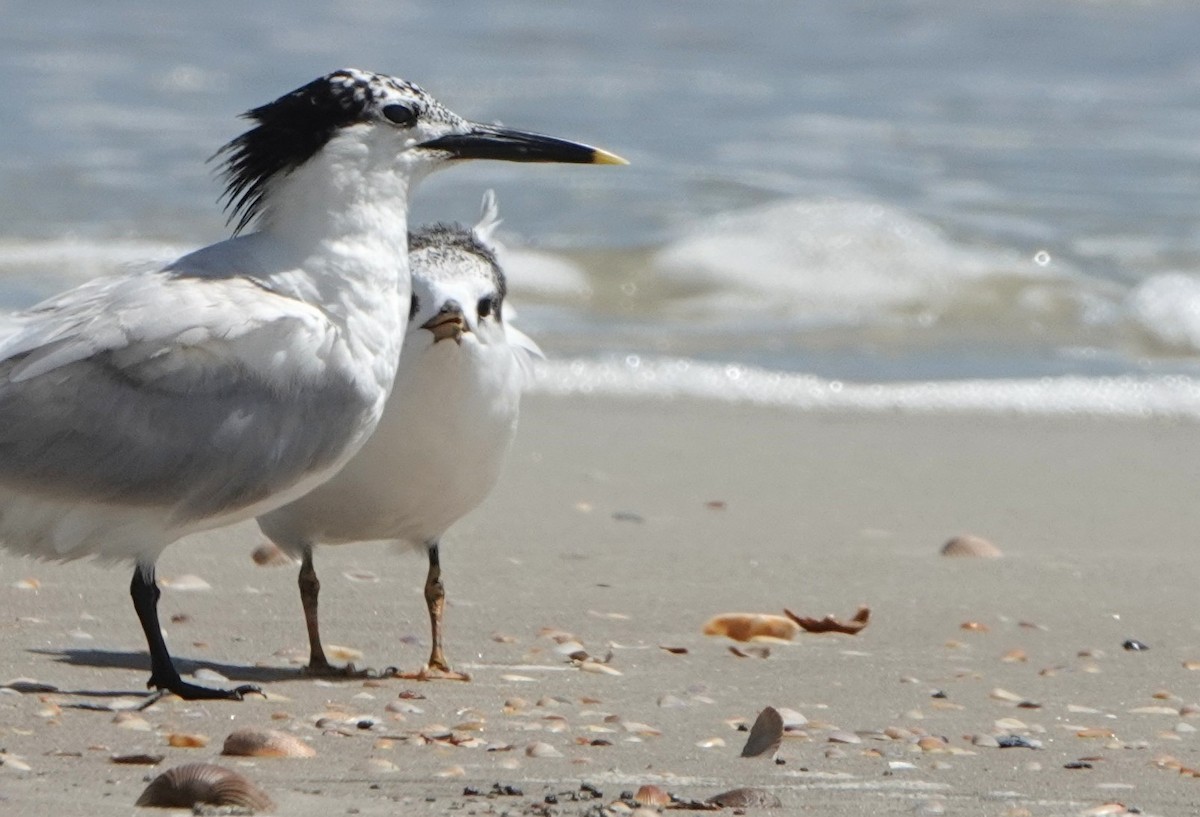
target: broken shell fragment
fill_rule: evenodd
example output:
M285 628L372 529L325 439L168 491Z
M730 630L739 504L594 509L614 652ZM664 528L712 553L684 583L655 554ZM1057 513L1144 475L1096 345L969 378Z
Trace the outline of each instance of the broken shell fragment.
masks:
M994 544L984 538L972 535L963 535L952 538L943 545L941 552L942 556L955 557L967 557L993 559L1002 557L1002 553Z
M787 617L770 614L740 613L728 613L713 617L704 625L703 632L707 635L723 635L738 641L746 641L764 637L785 640L792 640L799 630L799 625Z
M275 807L269 797L241 774L217 765L204 763L192 763L173 768L156 777L147 787L136 802L137 807L191 808L197 805L237 806L255 811L271 810Z
M296 736L281 731L253 729L237 729L226 738L222 751L223 755L254 757L311 757L316 755L316 751L308 744Z
M202 748L208 745L210 738L207 736L198 734L176 733L172 733L167 736L168 745L178 748Z

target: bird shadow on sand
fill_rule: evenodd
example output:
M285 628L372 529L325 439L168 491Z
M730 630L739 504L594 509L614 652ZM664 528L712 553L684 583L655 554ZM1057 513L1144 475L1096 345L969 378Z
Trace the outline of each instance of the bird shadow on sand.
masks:
M189 675L200 669L212 670L235 682L272 683L311 679L301 669L282 667L264 667L177 658L173 661L181 675ZM149 677L150 663L148 654L141 652L131 652L84 649L55 650L51 649L31 649L31 653L52 657L56 662L73 666L120 669L146 672ZM76 690L75 694L98 697L127 695L132 693L126 692ZM131 694L140 695L146 694L143 689Z

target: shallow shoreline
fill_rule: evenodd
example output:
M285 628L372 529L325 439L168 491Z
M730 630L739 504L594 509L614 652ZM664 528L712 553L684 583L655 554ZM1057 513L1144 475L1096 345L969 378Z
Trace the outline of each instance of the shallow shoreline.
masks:
M1183 665L1200 659L1195 539L1200 527L1200 435L1194 422L805 412L694 401L530 397L506 475L493 497L445 538L448 658L474 676L472 683L320 682L294 674L304 637L293 568L259 568L248 555L259 538L246 526L171 546L160 563L160 576L201 576L211 590L165 589L161 610L172 646L184 669L209 666L234 681L263 683L274 700L194 704L166 699L140 715L149 729L125 728L108 713L57 707L114 698L82 691L138 693L147 675L144 646L127 596L127 572L82 564L56 566L0 555L1 679L34 678L71 694L0 694L0 747L25 763L0 765L0 805L12 814L132 814L146 776L189 761L213 761L243 771L275 799L278 814L529 813L549 794L576 791L585 780L605 792L600 802L560 800L551 813L576 814L645 783L699 800L735 786L766 786L791 813L1074 815L1115 800L1150 814L1187 814L1200 803L1200 781L1154 764L1166 754L1200 767L1200 718L1179 710L1200 700L1200 676ZM421 593L425 560L378 544L320 550L326 641L360 650L365 665L419 667L428 643ZM736 658L728 640L700 634L709 616L734 611L850 616L860 603L872 607L872 621L858 637L802 635L763 658ZM284 729L310 740L316 759L242 761L218 755L224 736L240 725ZM730 725L770 705L797 710L811 721L802 734L784 738L777 763L737 757L747 736ZM951 560L937 555L943 541L963 531L987 537L1003 550L1001 560ZM578 670L560 654L545 629L569 633L620 675ZM976 746L973 735L1020 734L1043 749ZM109 756L136 752L166 755L157 768L113 765ZM442 726L482 742L474 748L420 740ZM384 707L406 689L424 696L417 712L389 713ZM170 732L206 734L206 748L167 747ZM464 787L489 792L494 782L518 787L522 795L467 797ZM945 749L924 750L914 742L920 731L948 739ZM564 756L530 757L525 749L541 741ZM314 726L321 715L343 719L342 727ZM1121 649L1129 638L1151 647L1139 653Z

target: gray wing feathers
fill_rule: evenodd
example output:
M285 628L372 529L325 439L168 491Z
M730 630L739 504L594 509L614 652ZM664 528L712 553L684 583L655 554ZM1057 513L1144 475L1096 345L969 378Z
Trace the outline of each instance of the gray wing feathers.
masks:
M270 295L249 282L230 282L228 287L206 282L202 296L192 287L173 290L171 281L138 277L86 286L19 316L17 331L0 337L0 482L18 490L92 502L170 507L181 521L244 507L289 486L340 457L372 409L348 377L321 365L320 351L328 349L337 330L306 305ZM122 286L155 287L156 315L146 315L133 291L120 292ZM228 309L229 301L241 302L242 309Z

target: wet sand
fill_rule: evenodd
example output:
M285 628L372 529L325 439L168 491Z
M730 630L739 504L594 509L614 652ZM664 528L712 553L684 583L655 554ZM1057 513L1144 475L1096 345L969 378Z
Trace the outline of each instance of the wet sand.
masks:
M148 673L144 644L127 595L128 571L83 563L57 567L0 555L0 682L22 677L57 687L59 693L0 693L0 814L129 815L148 778L183 762L212 761L241 771L273 797L279 814L586 814L647 783L696 801L739 786L761 786L783 803L774 813L1023 815L1102 814L1184 814L1200 809L1200 780L1178 771L1200 765L1200 644L1200 559L1193 546L1200 534L1200 430L1194 423L810 413L683 402L533 397L526 401L521 433L500 489L443 542L449 657L473 682L317 681L298 674L305 643L293 567L258 567L249 556L259 539L247 526L174 545L161 561L163 621L181 669L212 668L234 682L260 682L270 697L237 703L192 703L166 698L135 717L71 708L70 703L121 704L140 692ZM325 641L362 651L361 665L418 668L427 653L423 557L372 544L319 551ZM860 603L872 608L871 623L857 636L802 634L789 643L739 645L701 634L706 619L733 611L851 616ZM218 755L225 736L243 726L291 731L311 742L314 758L245 760ZM784 738L776 758L739 758L748 725L765 706L792 709L809 722ZM942 542L964 531L988 538L1005 553L999 561L940 557ZM553 638L565 633L617 675L574 667ZM116 765L112 755L163 754L156 767ZM207 735L207 748L169 747L170 733ZM208 590L177 586L187 574L202 578ZM1131 638L1149 649L1124 650Z

